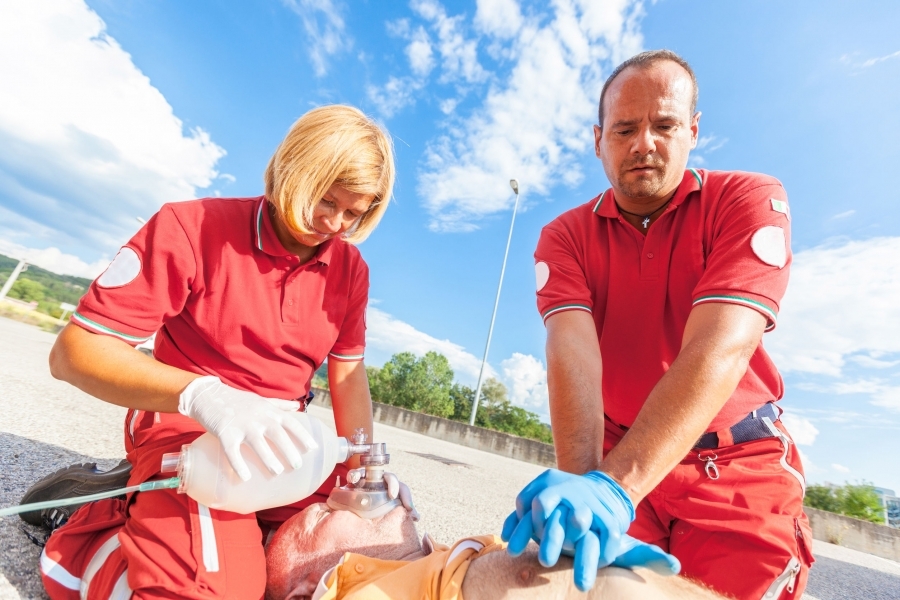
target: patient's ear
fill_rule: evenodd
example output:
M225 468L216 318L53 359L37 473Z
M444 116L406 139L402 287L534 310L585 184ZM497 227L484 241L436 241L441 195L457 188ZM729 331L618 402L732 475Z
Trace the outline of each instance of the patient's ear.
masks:
M427 531L423 536L422 541L422 551L425 556L430 555L435 549L435 544L433 539Z
M284 600L310 600L318 585L319 579L312 574L308 574L304 579L300 581L296 587L290 591Z

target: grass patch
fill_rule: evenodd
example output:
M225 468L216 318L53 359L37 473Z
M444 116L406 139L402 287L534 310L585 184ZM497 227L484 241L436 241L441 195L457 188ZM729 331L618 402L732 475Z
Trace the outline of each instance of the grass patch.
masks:
M0 301L0 317L4 317L38 327L45 331L56 334L64 327L65 323L48 315L32 310L17 306L7 302Z

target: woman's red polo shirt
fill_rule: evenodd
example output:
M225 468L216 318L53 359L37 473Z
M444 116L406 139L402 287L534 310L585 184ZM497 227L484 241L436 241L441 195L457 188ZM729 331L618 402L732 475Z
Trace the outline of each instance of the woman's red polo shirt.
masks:
M121 250L109 268L91 286L71 320L91 332L113 336L136 346L158 331L154 354L159 361L194 373L215 375L230 385L268 397L292 399L306 396L314 370L325 360L362 360L365 346L365 315L368 293L368 268L356 247L336 238L321 245L313 259L303 265L278 242L264 197L231 199L208 199L166 204Z

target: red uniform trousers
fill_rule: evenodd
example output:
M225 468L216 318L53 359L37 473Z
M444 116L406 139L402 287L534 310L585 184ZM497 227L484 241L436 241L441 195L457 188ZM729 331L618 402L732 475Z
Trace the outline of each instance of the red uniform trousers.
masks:
M777 436L708 450L693 450L636 508L636 518L627 532L634 537L659 546L681 560L683 575L739 600L757 600L800 599L805 588L809 568L814 561L811 549L811 531L802 505L804 485L800 457L792 441L786 444ZM604 455L623 437L624 430L606 419ZM774 425L790 439L780 421ZM712 458L719 476L714 469L705 467Z
M108 499L87 504L75 512L67 523L51 535L41 556L42 579L47 592L52 600L99 599L224 599L247 600L264 598L266 578L263 536L311 503L326 501L336 475L346 476L346 467L339 465L314 495L292 505L246 515L211 509L172 489L131 494L127 501ZM164 453L177 451L201 434L192 432L129 450L128 457L134 466L129 486L149 480L171 477L173 473L159 474L161 458Z

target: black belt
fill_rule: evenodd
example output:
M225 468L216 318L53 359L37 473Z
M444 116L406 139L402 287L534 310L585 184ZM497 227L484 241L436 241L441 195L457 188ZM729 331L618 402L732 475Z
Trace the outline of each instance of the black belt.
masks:
M758 409L750 413L743 419L729 428L734 444L742 443L765 438L772 437L772 433L763 420L766 416L773 424L780 416L773 403L768 403ZM693 447L699 449L714 449L719 447L720 437L718 432L709 432L702 435Z
M311 391L304 397L299 397L294 399L294 401L299 402L301 406L298 412L306 412L309 405L312 401L314 397L314 393Z

